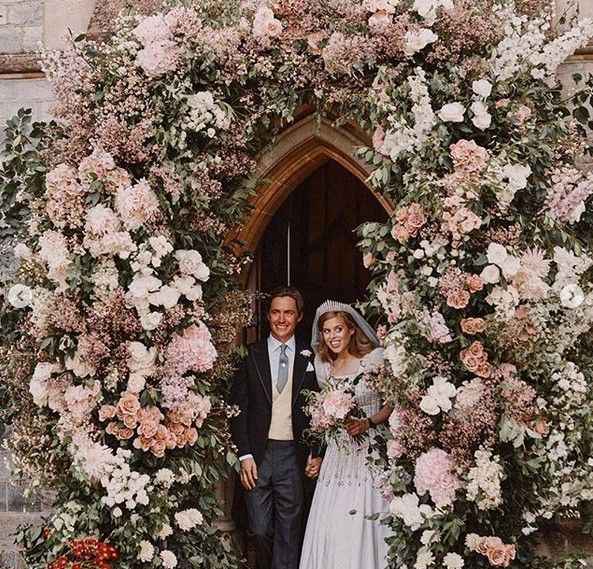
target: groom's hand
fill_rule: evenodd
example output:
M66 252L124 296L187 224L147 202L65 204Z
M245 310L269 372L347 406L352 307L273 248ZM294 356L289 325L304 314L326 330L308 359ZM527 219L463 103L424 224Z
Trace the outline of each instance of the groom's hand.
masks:
M240 474L240 478L242 486L247 490L251 490L255 487L258 476L256 463L253 458L247 458L242 460L240 466L241 467Z

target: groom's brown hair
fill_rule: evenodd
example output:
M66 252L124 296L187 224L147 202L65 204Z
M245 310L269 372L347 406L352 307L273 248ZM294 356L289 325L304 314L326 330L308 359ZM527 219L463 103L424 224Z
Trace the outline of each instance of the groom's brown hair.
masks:
M283 297L290 297L295 301L297 309L299 315L303 315L304 305L304 300L302 295L300 291L294 287L286 286L279 286L270 291L266 307L266 312L269 312L270 307L272 302L274 298Z

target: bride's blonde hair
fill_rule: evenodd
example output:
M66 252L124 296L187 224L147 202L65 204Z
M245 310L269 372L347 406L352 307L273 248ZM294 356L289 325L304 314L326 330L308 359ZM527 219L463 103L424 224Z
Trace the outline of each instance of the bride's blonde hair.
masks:
M355 330L354 334L351 336L348 348L349 353L358 358L361 358L373 350L373 345L369 339L362 331L355 322L351 315L346 312L340 311L330 311L321 315L318 320L319 344L317 351L319 356L322 361L328 362L332 361L336 357L326 344L323 335L323 326L326 321L332 318L340 318L349 330Z

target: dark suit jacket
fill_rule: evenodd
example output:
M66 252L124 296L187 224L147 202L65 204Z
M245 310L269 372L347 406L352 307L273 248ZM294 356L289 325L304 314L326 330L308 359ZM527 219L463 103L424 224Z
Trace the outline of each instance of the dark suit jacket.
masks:
M235 376L231 392L231 403L238 405L241 411L239 415L231 420L231 429L233 441L237 447L239 455L252 454L257 465L263 461L272 415L272 376L270 368L267 338L249 346L248 355ZM312 367L313 357L304 355L300 352L311 348L296 338L296 351L293 369L292 388L292 423L294 440L297 444L299 459L304 464L309 450L302 442L303 431L309 427L309 417L302 411L305 405L304 390L319 391L315 371L306 371L307 367Z

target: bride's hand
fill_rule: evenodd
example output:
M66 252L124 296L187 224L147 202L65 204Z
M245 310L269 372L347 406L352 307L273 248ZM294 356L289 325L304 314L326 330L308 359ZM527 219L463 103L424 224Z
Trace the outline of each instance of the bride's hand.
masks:
M369 430L370 426L369 420L366 418L362 419L349 419L346 424L346 429L349 435L353 437L360 435Z
M319 475L322 459L318 457L316 459L309 455L307 462L305 470L305 475L310 478L315 478Z

